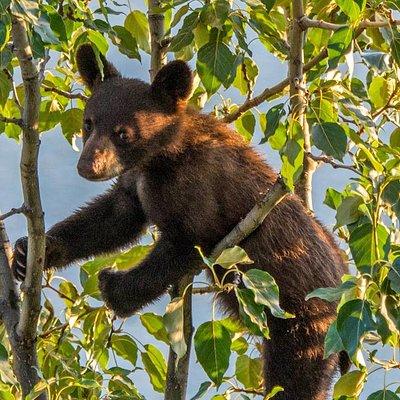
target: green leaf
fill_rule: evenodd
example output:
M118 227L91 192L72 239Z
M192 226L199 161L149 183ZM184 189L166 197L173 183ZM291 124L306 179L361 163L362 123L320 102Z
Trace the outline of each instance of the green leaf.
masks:
M390 206L392 210L396 215L399 220L400 216L400 180L395 180L397 181L392 181L388 184L385 187L382 193L382 199L386 204ZM391 139L392 141L392 136Z
M59 292L66 297L59 296L63 298L67 306L68 307L72 307L75 302L78 299L79 295L77 290L73 283L68 281L62 281L59 286Z
M137 356L138 350L136 342L129 336L125 334L113 334L111 338L111 346L120 357L130 362L135 366L137 361Z
M400 293L400 257L397 257L393 262L391 266L388 275L388 279L389 277L391 287L395 292Z
M11 4L11 0L0 0L0 10L1 14L5 14L8 10L7 9L10 5Z
M0 343L0 361L8 361L9 358L8 353L6 349L3 344Z
M173 52L177 52L184 48L184 47L189 46L192 42L194 38L194 31L198 23L199 19L199 14L195 11L185 17L181 28L175 36L173 37L169 47L169 51Z
M130 58L135 59L141 60L136 39L132 35L125 27L121 26L114 26L113 29L116 35L109 34L113 43L118 46L119 51L123 54Z
M92 30L88 30L87 32L88 38L96 47L100 53L104 56L105 56L108 50L109 46L107 41L103 35L100 32Z
M254 334L260 336L269 337L269 331L267 323L266 315L264 309L265 309L264 305L255 302L254 298L255 298L253 291L249 289L243 289L235 288L235 293L237 297L239 304L239 311L241 318L246 326Z
M337 325L335 320L330 326L326 334L324 341L324 359L328 358L331 354L335 354L340 352L340 351L344 350L344 348L342 340L337 330Z
M200 386L198 391L195 395L195 396L190 399L192 400L198 400L204 397L208 390L212 385L212 383L210 382L203 382Z
M45 392L48 386L48 384L46 381L42 380L41 380L37 383L36 383L32 390L30 392L25 398L25 400L34 400L38 398L39 396Z
M70 36L67 32L65 24L62 17L61 16L54 7L48 5L48 6L43 7L47 10L47 15L49 19L50 25L51 30L55 33L58 39L59 40L64 42L71 38L70 37Z
M364 203L363 197L356 195L350 195L352 196L345 197L340 204L337 209L336 218L336 226L339 227L351 224L358 221L358 220L362 214L358 208Z
M400 147L400 128L397 128L391 133L390 138L390 146L393 147Z
M57 37L53 31L50 25L50 21L48 15L44 13L43 12L38 21L34 26L34 30L40 37L43 43L48 44L52 44L56 45L60 43Z
M2 106L6 105L10 92L12 88L12 85L10 80L3 71L0 71L0 105Z
M167 344L169 344L168 333L164 324L163 317L152 313L145 313L140 315L140 319L143 325L149 333L153 336L158 340L162 341Z
M4 390L5 389L0 389L0 400L15 400L15 399L14 395L10 392L11 388L10 389Z
M235 340L232 341L231 347L231 351L233 351L239 354L240 355L245 354L249 346L247 341L244 337L240 337Z
M72 108L67 110L61 114L61 125L62 131L64 136L68 141L71 145L74 136L80 134L82 126L83 120L83 110L76 108Z
M263 400L269 400L273 398L274 398L275 395L281 392L284 392L284 388L280 386L274 386L270 393L269 393L265 396Z
M388 53L381 52L375 51L366 51L361 54L364 60L368 63L370 67L375 68L378 72L382 73L383 72L389 68L389 59L390 57Z
M134 10L127 16L124 23L124 27L129 31L136 40L140 48L146 52L150 54L150 33L149 29L148 20L145 14L138 10Z
M354 355L359 347L361 340L364 334L375 329L375 323L372 317L372 313L369 304L366 300L354 299L343 304L339 310L337 321L337 330L341 338L344 347L351 357Z
M145 346L146 352L141 352L142 361L145 369L150 379L150 381L155 391L162 393L165 391L166 377L166 373L167 369L166 364L164 358L162 354L155 346L149 344Z
M10 30L8 25L2 20L0 20L0 51L2 51L8 42L10 34Z
M287 187L292 191L294 190L294 186L300 176L303 169L304 149L304 138L301 125L296 121L290 118L287 129L288 135L288 140L287 140L281 156L282 162L281 174Z
M254 61L247 57L245 57L242 63L238 65L235 78L233 82L233 86L240 90L241 95L245 95L254 87L258 74L258 68Z
M216 259L214 264L220 265L222 267L226 269L232 268L235 264L252 264L253 262L248 256L244 249L238 246L234 246L234 247L226 249L222 252L220 256Z
M209 96L215 93L219 88L228 78L231 72L231 68L235 61L235 57L231 52L227 45L220 40L220 34L218 32L209 43L206 44L199 49L197 57L197 71L204 86Z
M327 48L328 52L328 64L330 69L336 68L341 58L347 51L351 43L353 35L353 30L348 27L343 27L334 32L328 42ZM352 2L352 0L343 0L346 2Z
M381 76L374 76L368 88L368 93L371 100L375 108L376 109L380 108L386 105L388 101L391 94L391 89L390 91L388 80Z
M266 115L266 118L267 122L265 132L264 130L265 139L269 139L274 134L278 127L279 123L281 119L286 113L284 109L284 105L285 104L281 103L277 105L276 105L269 109Z
M325 204L329 207L335 210L338 208L342 200L342 196L341 193L336 190L332 188L328 188L325 195L324 204Z
M360 18L360 16L365 8L366 2L366 0L336 0L337 5L338 5L343 12L349 17L351 21L355 21Z
M368 396L367 400L399 400L400 398L398 395L390 390L386 389L382 390L380 390L373 393Z
M372 266L376 260L375 251L373 229L372 224L367 223L358 227L351 232L349 241L349 245L353 259L357 267L368 266ZM378 241L376 250L377 250L379 259L384 259L386 252L386 246L390 236L388 231L385 226L380 224L377 228L377 233Z
M220 321L208 321L199 326L194 337L194 344L197 358L204 370L212 381L218 386L222 383L222 379L229 365L231 338L229 332Z
M357 286L353 281L350 280L345 282L338 287L334 288L335 287L318 288L314 290L306 296L306 300L316 297L327 301L332 302L339 300L343 294Z
M276 2L276 0L261 0L261 1L264 5L266 8L267 12L270 12L274 6Z
M235 121L235 127L240 134L248 141L251 141L252 138L254 133L256 122L255 118L253 114L250 110L248 110L239 118Z
M182 358L187 352L187 346L185 341L184 332L184 299L181 297L177 297L172 300L167 306L165 315L163 316L163 320L166 328L171 346L176 355L178 359Z
M173 19L170 25L170 28L172 28L178 24L183 16L189 11L189 4L188 6L187 4L183 6L175 12Z
M340 377L340 378L336 383L334 387L334 391L333 396L334 399L339 399L341 396L354 397L358 396L361 392L364 385L364 382L366 378L366 373L362 371L356 370L357 371L352 371Z
M11 51L7 48L4 48L0 53L0 68L3 69L7 68L8 65L11 61L13 57L13 55Z
M246 355L242 355L237 357L235 371L235 375L238 381L242 383L246 389L256 389L260 388L263 380L262 373L263 368L262 365L263 364L261 358L257 358L253 359Z
M346 153L347 143L347 138L346 134L344 130L339 124L330 122L324 122L326 123L316 124L313 126L312 133L314 144L316 147L323 151L326 155L331 156L341 161L342 161Z
M390 32L391 30L391 39L390 43L391 49L391 54L394 60L397 64L399 67L400 65L400 32L396 26L396 28L392 27L391 26ZM399 6L397 6L398 10Z
M273 277L268 272L257 269L251 269L243 274L242 277L243 282L247 288L251 290L254 294L256 303L264 305L268 307L273 315L278 318L290 318L294 317L293 315L284 311L279 304L279 289Z

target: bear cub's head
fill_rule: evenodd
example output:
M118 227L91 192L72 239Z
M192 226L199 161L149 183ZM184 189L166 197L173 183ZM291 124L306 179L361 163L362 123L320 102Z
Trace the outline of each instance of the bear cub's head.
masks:
M93 48L88 43L78 47L76 58L78 69L84 82L92 92L92 96L88 99L84 113L83 130L83 150L77 166L79 174L86 179L97 181L111 179L138 165L167 145L171 139L178 116L185 112L187 101L191 94L193 81L192 73L187 64L181 61L170 62L159 71L151 85L139 80L123 78L113 65L101 56L103 71L102 75Z

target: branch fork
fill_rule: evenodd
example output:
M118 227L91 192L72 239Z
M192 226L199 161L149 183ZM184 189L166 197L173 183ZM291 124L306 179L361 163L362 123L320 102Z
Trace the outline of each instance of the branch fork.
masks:
M2 221L14 215L18 214L22 214L26 215L32 211L32 210L25 206L25 204L18 208L13 208L9 211L1 215L0 216L0 221Z

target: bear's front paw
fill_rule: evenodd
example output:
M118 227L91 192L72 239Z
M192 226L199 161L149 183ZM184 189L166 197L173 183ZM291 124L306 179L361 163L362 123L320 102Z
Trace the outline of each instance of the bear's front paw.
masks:
M122 317L127 317L131 315L140 308L135 303L134 298L136 298L127 284L127 272L114 271L110 268L106 268L99 272L99 287L102 297L108 308L114 311L117 316Z

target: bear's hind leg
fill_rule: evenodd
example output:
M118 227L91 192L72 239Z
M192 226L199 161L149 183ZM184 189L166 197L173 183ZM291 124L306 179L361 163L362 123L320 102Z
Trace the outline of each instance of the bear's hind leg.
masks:
M331 390L333 377L338 369L338 355L333 355L324 360L324 337L329 323L314 320L297 318L285 320L269 317L269 324L271 336L271 340L264 340L264 360L265 366L264 377L267 394L275 385L283 386L284 391L275 396L273 400L327 400ZM318 325L322 329L315 329Z

